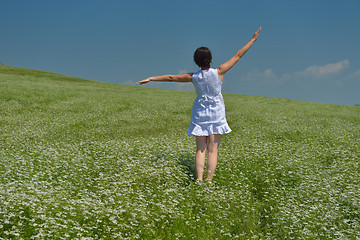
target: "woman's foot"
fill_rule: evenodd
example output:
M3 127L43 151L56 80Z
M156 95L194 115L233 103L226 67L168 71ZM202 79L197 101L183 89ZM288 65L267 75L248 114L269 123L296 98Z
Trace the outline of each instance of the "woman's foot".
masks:
M206 179L206 182L209 187L213 186L212 185L212 179Z

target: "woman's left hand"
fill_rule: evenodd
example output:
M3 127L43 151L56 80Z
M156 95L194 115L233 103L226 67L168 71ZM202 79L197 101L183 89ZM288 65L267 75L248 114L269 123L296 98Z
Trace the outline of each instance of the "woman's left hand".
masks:
M257 39L261 30L261 26L254 34L252 38L253 41L255 42Z

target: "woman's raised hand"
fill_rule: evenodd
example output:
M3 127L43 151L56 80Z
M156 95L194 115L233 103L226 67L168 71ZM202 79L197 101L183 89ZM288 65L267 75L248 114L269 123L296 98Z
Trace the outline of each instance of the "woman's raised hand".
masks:
M252 38L253 41L256 41L258 37L261 30L261 26L254 34Z

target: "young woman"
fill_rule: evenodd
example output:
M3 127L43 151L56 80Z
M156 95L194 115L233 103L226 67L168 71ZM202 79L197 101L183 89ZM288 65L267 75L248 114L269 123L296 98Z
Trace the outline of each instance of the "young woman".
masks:
M222 83L225 73L229 71L249 49L258 38L261 28L259 28L254 34L251 40L243 47L231 58L226 62L218 67L217 69L211 68L212 55L209 49L205 47L201 47L196 50L194 54L194 60L201 70L195 73L190 73L179 75L166 75L150 77L136 83L141 85L151 81L168 82L193 82L196 90L197 96L194 102L192 110L190 126L188 130L188 135L192 135L196 137L196 143L197 149L195 159L195 165L197 178L198 182L202 183L206 154L208 152L206 179L210 185L213 178L217 163L217 154L222 134L229 133L231 130L227 123L225 115L225 107L223 98L221 92Z

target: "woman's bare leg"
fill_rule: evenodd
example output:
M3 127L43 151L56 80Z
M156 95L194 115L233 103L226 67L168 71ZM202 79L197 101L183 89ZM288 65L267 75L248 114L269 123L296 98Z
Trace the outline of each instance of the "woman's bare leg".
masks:
M195 164L197 180L201 181L202 183L203 178L203 174L204 170L205 162L207 147L207 136L196 136L196 143L197 149L195 159Z
M213 134L208 137L208 142L207 146L208 150L207 171L206 178L211 181L213 178L217 163L217 155L219 146L221 139L221 135L219 134Z

